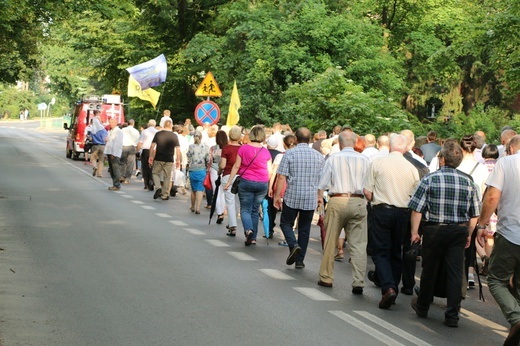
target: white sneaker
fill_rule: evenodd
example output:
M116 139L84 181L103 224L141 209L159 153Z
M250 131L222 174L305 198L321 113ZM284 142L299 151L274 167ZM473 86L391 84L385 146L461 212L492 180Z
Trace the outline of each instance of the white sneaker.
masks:
M475 287L474 274L470 274L472 273L468 274L468 286L471 288Z

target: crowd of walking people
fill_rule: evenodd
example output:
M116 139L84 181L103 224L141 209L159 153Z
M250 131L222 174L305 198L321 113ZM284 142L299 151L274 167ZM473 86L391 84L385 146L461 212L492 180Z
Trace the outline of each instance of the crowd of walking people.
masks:
M213 208L217 216L216 223L226 225L228 237L236 237L241 223L245 246L256 246L260 218L268 220L265 236L272 239L279 214L279 226L288 250L287 264L304 269L312 221L317 210L324 210L323 255L317 282L321 287L332 287L334 283L334 262L348 256L352 269L352 294L361 295L368 279L381 289L380 309L390 309L400 294L418 296L411 299L411 307L420 318L426 318L434 297L447 298L444 324L449 327L458 327L459 312L467 290L473 288L477 275L487 275L490 290L512 328L504 345L518 345L520 341L520 216L517 207L520 203L520 137L510 126L502 129L500 144L488 144L483 130L458 138L440 140L434 130L417 139L410 130L378 135L370 134L358 135L353 128L336 126L329 136L324 129L313 134L305 127L292 130L277 123L270 128L258 125L248 129L205 124L194 129L188 118L184 124L175 125L166 110L159 126L152 119L139 134L131 120L121 130L112 119L108 132L96 117L90 128L93 145L90 158L94 176L102 176L104 154L107 158L113 185L108 190L120 190L122 183L128 183L134 168L142 177L144 190L154 191L153 199L167 200L178 193L185 194L190 190L190 210L198 216L203 208ZM422 266L420 285L416 285L415 274L418 255ZM367 272L367 254L372 258L376 270Z

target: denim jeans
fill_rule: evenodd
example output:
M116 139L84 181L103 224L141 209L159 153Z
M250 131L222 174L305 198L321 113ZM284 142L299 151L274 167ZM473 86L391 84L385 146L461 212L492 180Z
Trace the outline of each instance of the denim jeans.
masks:
M238 192L240 203L240 212L242 224L245 232L248 230L252 230L254 235L252 239L255 240L257 236L259 216L259 208L268 191L268 182L260 182L247 180L242 178L240 182Z
M312 220L314 214L314 210L301 210L288 207L284 201L281 215L280 226L290 250L297 245L302 249L299 255L296 259L297 262L303 261L305 257L306 251L308 245ZM297 241L293 229L293 224L298 216L298 237Z

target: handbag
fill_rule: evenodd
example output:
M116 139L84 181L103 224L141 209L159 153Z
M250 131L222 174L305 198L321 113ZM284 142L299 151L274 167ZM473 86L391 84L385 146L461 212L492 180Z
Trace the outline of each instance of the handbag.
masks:
M236 194L238 193L238 189L241 178L241 177L237 175L233 183L231 188L231 192L232 194Z
M203 182L203 184L204 188L208 190L212 190L211 176L210 171L208 171Z
M234 180L231 189L231 193L236 194L238 193L238 188L241 180L241 176L239 175L237 175ZM249 164L248 165L242 172L243 175L256 158L259 153L263 148L263 146L256 154Z

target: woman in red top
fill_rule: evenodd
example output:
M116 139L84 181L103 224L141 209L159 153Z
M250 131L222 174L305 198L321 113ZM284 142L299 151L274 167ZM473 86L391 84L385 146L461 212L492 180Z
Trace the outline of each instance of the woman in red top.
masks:
M225 202L227 210L228 222L228 236L236 236L237 216L239 208L239 202L238 195L231 193L231 189L224 190L223 188L228 182L232 168L235 163L238 151L240 147L241 129L237 126L233 126L229 132L229 141L227 145L223 147L221 155L220 165L219 167L222 172L221 184L219 194L223 194L225 198Z

